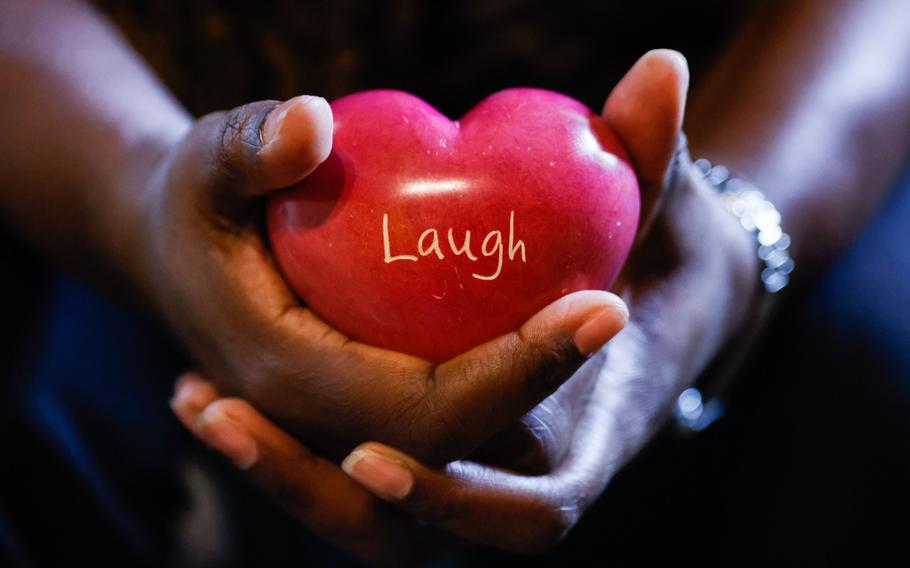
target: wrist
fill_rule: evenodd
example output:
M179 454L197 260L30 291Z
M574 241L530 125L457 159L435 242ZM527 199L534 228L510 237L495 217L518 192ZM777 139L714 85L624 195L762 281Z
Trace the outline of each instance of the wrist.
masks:
M726 334L717 355L700 375L695 388L686 389L678 398L675 412L678 424L684 432L701 431L724 413L725 402L735 378L739 375L762 334L772 313L777 293L787 285L793 265L788 253L790 238L781 228L779 212L754 185L731 176L724 166L713 167L706 159L696 162L698 173L725 210L727 218L736 221L717 225L730 234L731 244L729 260L731 285L746 296L739 302L733 302ZM736 239L737 234L745 238Z
M782 215L788 232L794 238L790 253L800 266L799 278L801 282L807 274L814 272L815 259L812 247L807 245L815 240L805 231L814 224L792 222L806 218L806 196L812 188L820 187L816 171L805 166L804 160L781 158L794 155L770 137L753 140L743 141L742 130L730 131L721 129L702 135L697 141L693 141L694 155L707 158L712 162L726 167L737 176L759 188Z
M761 264L757 255L757 244L753 235L742 227L735 216L725 208L717 191L710 189L715 212L719 216L718 225L721 240L729 244L724 249L724 259L727 281L730 287L730 296L733 300L729 305L725 336L727 340L738 334L760 304L766 293L761 282Z
M191 123L188 118L185 123L176 123L169 129L134 142L124 148L120 167L111 175L107 177L107 193L110 197L109 216L102 224L99 238L104 244L108 263L117 282L118 292L144 307L154 306L151 272L154 264L149 257L149 244L154 229L149 220L150 212L156 208L155 203L173 150L185 134Z
M726 299L721 305L724 316L718 323L722 326L721 335L722 343L728 340L740 330L760 303L765 293L761 280L762 267L757 254L757 243L753 234L743 228L738 219L727 209L722 197L717 190L704 181L699 171L693 165L686 174L692 177L693 194L709 218L704 221L708 227L712 227L711 242L703 244L703 248L712 247L717 258L717 276L723 288L717 295L717 300Z

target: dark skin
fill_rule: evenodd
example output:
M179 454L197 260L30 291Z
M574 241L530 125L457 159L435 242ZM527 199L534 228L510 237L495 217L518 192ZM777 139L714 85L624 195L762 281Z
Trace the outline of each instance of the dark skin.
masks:
M6 60L11 83L7 108L20 107L15 101L39 101L4 117L3 126L20 153L4 164L4 192L0 212L7 224L48 255L104 287L137 301L168 324L204 370L224 392L246 397L298 435L339 459L359 442L373 438L402 447L431 462L442 463L467 455L494 433L515 422L569 379L582 362L621 328L627 315L622 301L610 293L597 291L572 295L535 315L521 328L440 365L355 342L325 324L295 298L275 268L261 231L263 196L301 180L325 158L331 148L331 110L319 97L254 103L191 121L104 23L81 3L5 3L4 31L11 44ZM79 137L35 137L45 128L79 133ZM81 46L72 62L57 56L72 44ZM108 85L131 98L122 99L106 90Z
M598 350L622 325L621 310L609 294L572 297L573 310L551 309L528 328L440 366L349 342L295 303L271 264L253 213L265 192L303 177L326 152L318 115L303 111L291 133L292 150L266 164L255 137L274 102L192 121L92 11L74 3L8 1L0 5L0 65L10 81L0 96L0 131L12 153L0 166L0 211L6 224L49 257L161 315L197 359L207 379L194 375L180 382L174 408L194 432L246 468L252 479L317 532L376 565L403 557L421 561L440 551L444 534L520 552L534 552L558 542L622 464L638 451L663 419L671 400L748 321L751 304L759 297L753 244L693 171L685 153L671 161L684 108L687 75L678 58L667 52L650 53L611 94L603 113L628 148L641 183L647 218L636 249L616 289L633 313L623 333ZM793 236L798 284L827 265L860 228L903 163L910 140L910 90L904 70L910 67L910 25L898 0L850 4L805 0L758 15L696 97L688 127L692 146L712 160L732 166L761 187L782 212L786 230ZM403 473L394 484L367 474L384 460ZM439 527L416 546L414 515ZM390 394L377 400L362 373L374 373ZM578 333L595 312L601 316L595 339ZM273 419L331 459L320 458L280 429ZM370 439L345 461L346 473L335 463L339 453ZM456 373L459 388L426 377ZM598 354L577 373L581 350ZM418 419L441 408L447 420ZM402 413L401 400L425 403ZM502 447L531 448L503 457ZM482 464L492 453L503 467ZM352 420L334 420L340 407Z
M147 217L151 263L168 269L146 272L157 307L206 372L226 391L245 397L299 436L332 455L348 451L360 440L376 438L407 448L431 462L443 463L468 454L489 437L520 418L569 378L585 359L623 326L622 302L605 292L576 293L540 312L519 329L440 365L355 342L330 327L297 301L277 271L261 234L261 194L293 184L323 160L330 146L331 114L324 100L296 99L287 104L259 103L202 118L164 158L149 179ZM273 127L266 117L283 116L281 127ZM269 135L274 129L281 133L272 141Z
M715 207L715 197L693 173L685 155L675 166L683 170L674 188L645 195L660 197L653 228L642 239L617 287L633 311L627 329L602 350L603 361L593 366L596 386L589 399L574 406L579 427L562 440L570 450L553 459L544 476L524 476L465 460L440 468L429 468L400 451L373 442L360 447L400 466L411 479L407 492L392 495L353 473L353 477L376 496L467 540L525 553L542 550L558 542L601 491L615 471L635 454L665 417L669 401L694 379L712 355L751 323L752 303L759 298L753 244L736 244L744 233ZM700 89L688 123L691 144L699 154L729 165L760 186L780 209L794 241L792 253L797 262L796 287L808 284L858 232L905 162L910 142L910 86L902 70L910 58L909 30L899 2L850 4L805 1L787 5L786 12L771 5L756 13L748 32L740 36ZM303 522L330 539L349 534L368 535L372 515L322 502L311 469L302 465L285 471L279 464L295 463L264 451L250 468L253 481L264 487L291 486L311 507L293 510ZM209 397L216 417L225 408L258 445L277 438L256 411L242 400L220 399L207 383L187 380L178 389ZM353 550L375 564L387 559L389 540L367 538L365 547ZM412 534L393 554L431 553L439 540L415 541ZM633 98L651 104L624 107L640 119L642 111L667 107L637 89ZM333 524L315 520L314 511L334 511ZM210 440L205 418L193 426L201 439ZM307 451L287 438L286 457ZM642 175L645 152L638 151L637 171ZM850 77L871 75L873 82L850 82ZM363 494L350 485L347 494L355 500ZM655 93L673 90L656 82ZM768 37L779 39L769 50ZM707 242L715 254L704 255ZM263 481L264 471L276 476Z
M643 392L646 398L635 402L638 412L662 414L679 378L692 370L667 366L671 358L653 357L646 347L674 354L673 362L687 361L694 347L699 347L704 362L712 353L710 344L735 331L729 323L742 320L746 306L716 295L717 288L698 285L706 279L736 283L741 289L757 295L752 241L694 172L684 146L673 156L681 122L687 84L686 64L673 52L659 51L646 54L613 91L602 115L618 132L624 132L645 194L662 203L641 239L617 286L623 295L651 314L672 313L689 319L693 333L679 336L657 322L632 318L626 329L575 375L568 386L534 409L523 421L538 437L544 460L530 469L519 459L491 466L483 451L440 468L433 468L389 445L371 442L359 446L340 466L319 457L275 426L248 402L236 397L222 398L210 381L195 373L182 377L177 386L178 414L191 431L236 462L250 477L311 529L373 564L427 561L466 541L527 553L544 551L558 542L602 491L613 471L629 456L617 454L620 426L612 409L629 404L639 384L663 393ZM387 477L375 476L376 463L400 469L404 483L390 483ZM487 444L498 452L514 443L515 437L503 434ZM713 255L697 254L706 238L721 244ZM633 138L648 125L661 125L650 138ZM391 510L370 498L370 492L407 513ZM652 102L645 113L629 103L646 99ZM623 425L643 428L636 434L646 438L651 423ZM726 309L704 312L702 307L724 301ZM667 142L658 153L654 140ZM693 222L704 230L692 234ZM414 522L418 519L431 523L431 527Z

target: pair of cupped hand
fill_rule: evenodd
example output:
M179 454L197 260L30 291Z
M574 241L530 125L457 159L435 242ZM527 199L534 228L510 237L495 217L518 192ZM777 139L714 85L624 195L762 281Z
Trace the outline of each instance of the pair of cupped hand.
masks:
M626 146L641 184L643 218L641 234L616 289L633 308L632 320L621 297L604 291L582 291L565 296L529 319L521 328L439 365L352 341L301 306L279 274L263 237L263 197L303 179L329 155L334 121L325 99L303 96L282 103L260 102L203 117L157 161L144 189L150 297L198 363L198 370L179 378L171 407L190 431L236 463L253 482L315 532L372 564L422 563L464 540L520 552L539 552L560 541L603 490L612 474L642 443L673 396L710 351L711 338L729 325L726 316L710 309L727 290L724 257L737 254L722 211L700 184L679 141L688 82L686 61L674 51L653 51L642 57L610 94L602 115ZM722 244L719 256L697 254L705 237Z

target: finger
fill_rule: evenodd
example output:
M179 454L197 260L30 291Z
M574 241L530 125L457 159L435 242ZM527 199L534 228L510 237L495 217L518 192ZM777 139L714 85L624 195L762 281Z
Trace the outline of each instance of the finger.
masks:
M270 402L270 415L296 433L317 432L328 416L301 416L300 397L307 396L305 388L315 380L332 377L338 385L343 377L343 390L337 390L337 395L346 397L358 411L346 417L347 440L373 439L402 448L427 463L445 463L467 455L483 442L518 419L560 387L584 361L623 328L629 313L619 297L604 291L582 291L565 296L540 311L515 332L502 336L438 366L418 358L352 341L305 309L288 309L272 324L277 336L275 348L294 349L294 356L309 362L299 379L282 382L283 392L274 391L267 380L254 381L259 387L241 394L256 405L258 396ZM288 343L287 336L298 339Z
M228 398L214 400L192 419L199 425L195 430L201 439L222 453L247 473L256 485L310 529L335 544L374 564L413 564L426 559L438 550L443 541L442 535L431 531L418 529L411 519L378 500L353 481L337 466L313 454L241 399ZM180 382L178 396L189 390L206 383L200 376L194 375Z
M303 179L328 157L332 146L333 118L329 104L321 97L302 95L279 104L273 101L256 102L205 117L192 134L190 159L193 165L210 176L210 187L216 194L223 193L234 195L256 195L287 187Z
M199 418L204 434L210 439L225 435L219 429L234 428L248 436L256 448L255 461L240 461L238 465L245 466L253 482L310 529L331 542L373 563L388 564L398 563L411 564L430 555L442 542L442 534L422 534L410 518L387 506L350 479L338 466L311 453L241 399L221 399L208 407ZM235 454L239 459L251 454ZM225 449L233 447L228 443Z
M628 318L627 308L620 298L605 291L583 291L564 296L537 313L516 331L482 345L435 368L422 399L421 413L411 425L411 435L427 441L419 457L431 463L443 463L468 454L493 435L513 423L557 390L585 361L623 328Z
M537 553L547 550L560 541L577 519L579 510L560 506L561 499L548 477L524 477L469 462L456 462L439 469L429 468L409 456L382 444L371 442L357 447L341 464L345 472L376 495L422 520L470 541L520 553Z
M546 475L528 477L466 461L455 462L441 468L432 468L393 448L374 442L359 445L340 465L346 473L377 496L419 518L467 540L522 553L540 553L559 543L582 514L601 493L622 459L622 447L613 440L617 424L612 413L616 395L615 386L609 381L595 380L589 404L582 410L566 457Z
M590 402L580 415L568 455L545 476L527 477L465 461L452 463L442 468L431 468L395 449L372 441L357 447L341 464L345 472L376 495L423 520L468 540L523 553L542 552L560 542L582 514L601 493L612 475L624 459L623 448L614 438L618 424L615 419L616 398L626 395L616 391L629 387L609 381L605 370L599 370L593 385Z
M188 372L180 376L175 384L174 394L170 401L171 408L182 424L196 436L200 436L196 418L208 405L218 399L219 395L213 385L203 379L197 372Z
M275 107L266 118L261 128L260 135L262 145L259 151L259 156L265 169L271 172L274 177L271 187L275 187L274 182L284 180L278 187L288 186L298 181L307 175L327 158L332 148L333 114L329 103L322 97L304 95L289 100Z
M653 219L663 192L665 178L681 132L689 80L688 66L684 57L676 51L662 49L650 51L640 58L613 90L604 105L603 117L616 133L628 151L639 180L642 201L640 235L646 233Z
M501 466L520 473L540 475L553 470L565 457L570 448L577 424L589 402L591 393L597 377L597 362L583 367L552 395L536 406L519 420L493 436L468 457L472 460L488 465Z

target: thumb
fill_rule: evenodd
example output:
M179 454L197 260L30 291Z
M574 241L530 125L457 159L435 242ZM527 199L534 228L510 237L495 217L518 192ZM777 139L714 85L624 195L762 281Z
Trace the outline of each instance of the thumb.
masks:
M328 157L332 147L333 117L330 106L325 99L317 96L302 95L281 103L267 101L251 103L225 112L215 113L202 119L195 148L202 150L212 176L211 187L218 192L252 196L287 187L303 179Z
M608 292L587 290L566 295L542 309L515 331L485 343L434 368L428 389L421 394L420 404L411 406L417 417L413 420L409 441L413 452L430 463L444 463L467 455L490 437L513 423L552 394L576 372L583 363L621 330L628 320L628 309L620 298ZM429 433L425 447L413 447L422 421Z
M649 51L637 61L613 90L604 105L603 117L623 143L629 154L638 177L641 190L641 233L645 233L653 219L663 192L668 169L679 139L683 120L689 80L688 64L682 54L673 50L661 49Z

